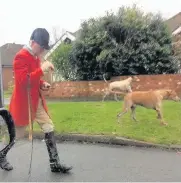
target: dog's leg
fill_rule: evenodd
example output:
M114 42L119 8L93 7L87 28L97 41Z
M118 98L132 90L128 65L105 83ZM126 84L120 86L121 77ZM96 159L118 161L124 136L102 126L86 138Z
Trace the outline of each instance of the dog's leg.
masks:
M134 121L137 122L139 121L136 120L135 113L136 106L132 106L131 109L132 113L131 111L131 116Z
M127 92L129 93L133 93L132 92L131 86L128 86Z
M108 93L110 93L108 89L107 89L105 93L104 94L102 101L103 102L104 101L106 96L110 94Z
M118 94L114 93L114 99L118 102L120 100L117 99L117 95Z
M158 115L157 114L157 119L161 120L160 121L160 124L163 125L167 125L169 124L165 122L163 118L162 109L161 111L161 106L157 107L156 106L156 110Z
M118 113L117 118L117 122L120 123L120 117L129 111L128 110L126 107L125 110L124 108L122 112Z

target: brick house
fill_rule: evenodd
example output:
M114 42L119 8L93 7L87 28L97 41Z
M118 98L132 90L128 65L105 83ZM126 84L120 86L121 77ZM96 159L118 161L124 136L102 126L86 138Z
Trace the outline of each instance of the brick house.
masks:
M8 89L8 84L10 81L14 81L13 80L12 63L15 55L24 45L12 43L7 43L0 47L0 56L2 67L3 86L3 89L6 90Z
M181 12L178 13L172 17L165 21L165 22L168 26L173 36L174 35L175 35L179 33L180 31L181 33Z
M174 51L174 55L179 57L180 63L180 69L179 73L181 73L181 12L179 12L179 13L175 15L169 19L165 21L168 26L168 27L172 34L172 39L173 43L172 41Z
M67 31L63 34L62 35L59 39L52 47L45 55L44 57L45 59L49 59L51 54L55 51L62 42L66 43L70 43L76 39L76 35L78 34L78 31L77 31L74 33Z
M51 61L51 57L50 57L53 52L58 48L61 43L67 43L69 44L75 40L78 35L79 31L79 30L73 33L68 31L65 31L64 35L63 33L62 35L54 45L52 45L52 47L44 56L44 58ZM58 80L58 81L62 79L61 75L53 73L53 74L47 76L51 83Z

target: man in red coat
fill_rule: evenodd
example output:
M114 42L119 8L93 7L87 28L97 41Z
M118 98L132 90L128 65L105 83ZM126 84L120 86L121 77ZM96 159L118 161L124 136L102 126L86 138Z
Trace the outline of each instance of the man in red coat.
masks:
M29 105L31 109L31 116L32 122L36 121L40 126L45 135L45 140L49 156L50 166L52 172L61 172L65 173L72 169L72 167L67 167L64 165L60 164L60 162L57 150L54 134L54 126L52 121L48 113L48 111L44 97L41 94L40 89L46 89L50 87L50 84L46 82L41 79L47 71L55 69L51 62L45 61L41 66L40 57L45 49L49 50L49 34L46 29L40 28L36 28L33 32L30 39L29 45L23 47L16 55L13 62L14 77L15 81L15 85L14 89L10 103L9 109L12 116L14 120L16 128L16 136L20 138L24 135L25 130L29 123ZM30 105L28 99L28 89L29 87L30 99Z

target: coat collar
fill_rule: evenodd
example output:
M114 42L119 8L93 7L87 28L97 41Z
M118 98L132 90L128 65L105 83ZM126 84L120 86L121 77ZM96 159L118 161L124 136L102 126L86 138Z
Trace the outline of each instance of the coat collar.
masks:
M31 47L29 46L31 45L25 45L23 48L27 50L31 55L37 59L38 58L33 52Z

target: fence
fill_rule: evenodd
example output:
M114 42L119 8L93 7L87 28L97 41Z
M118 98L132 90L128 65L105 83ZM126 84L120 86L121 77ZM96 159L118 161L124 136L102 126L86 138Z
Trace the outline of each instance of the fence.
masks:
M52 84L52 89L48 92L44 92L44 95L49 98L70 99L96 99L101 100L105 89L106 89L107 85L108 84L103 81L65 81L61 82L56 82ZM132 90L135 91L142 91L158 89L173 89L177 92L180 97L181 95L181 74L168 74L164 75L137 75L138 79L136 81L132 82ZM119 77L114 77L110 80L107 82L111 82L117 80L121 80L125 79L130 76L121 76Z

